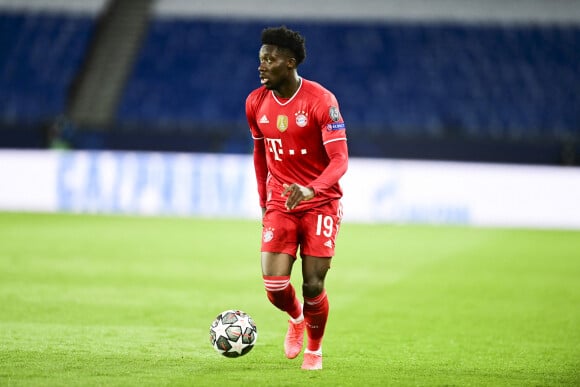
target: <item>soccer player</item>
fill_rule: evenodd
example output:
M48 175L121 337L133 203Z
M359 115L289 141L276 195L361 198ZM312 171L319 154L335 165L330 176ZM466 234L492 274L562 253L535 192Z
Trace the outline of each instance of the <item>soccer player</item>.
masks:
M322 342L329 311L329 304L325 287L325 278L335 251L335 240L339 229L342 213L340 201L343 193L338 181L347 170L348 158L345 125L335 96L318 83L299 77L297 69L306 57L305 40L299 33L282 26L262 30L258 69L261 86L250 93L246 101L246 115L254 142L253 158L262 215L261 267L267 296L272 304L289 315L288 329L284 344L286 358L293 359L301 353L306 329L307 343L301 368L308 370L322 369ZM298 298L289 279L300 249L303 303Z

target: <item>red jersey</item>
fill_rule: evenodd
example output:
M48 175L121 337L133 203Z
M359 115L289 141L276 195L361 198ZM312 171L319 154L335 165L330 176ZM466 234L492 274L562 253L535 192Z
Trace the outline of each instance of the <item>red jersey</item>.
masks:
M298 210L315 207L324 202L342 197L342 190L338 181L346 170L348 157L347 153L345 124L339 110L339 105L334 95L318 83L301 78L301 83L296 93L290 99L281 99L263 86L251 92L246 101L246 114L252 136L257 145L262 140L265 151L260 152L261 147L255 146L254 158L261 207L265 207L267 203L284 209L286 197L282 197L283 185L295 183L312 188L316 192L313 199L299 203Z

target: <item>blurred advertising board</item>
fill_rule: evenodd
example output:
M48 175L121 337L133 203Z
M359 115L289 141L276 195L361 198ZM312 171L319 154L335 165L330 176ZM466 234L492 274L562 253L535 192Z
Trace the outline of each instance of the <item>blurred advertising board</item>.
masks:
M1 150L0 155L0 211L26 211L238 218L258 218L260 213L251 156L222 154L90 151L31 151ZM532 166L353 158L341 183L344 191L344 220L354 222L444 224L485 226L580 229L580 169L567 167Z

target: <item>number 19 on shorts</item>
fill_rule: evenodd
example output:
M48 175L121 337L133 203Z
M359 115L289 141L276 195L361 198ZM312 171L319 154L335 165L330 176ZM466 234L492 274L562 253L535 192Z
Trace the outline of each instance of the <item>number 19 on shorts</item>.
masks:
M332 217L328 215L318 214L317 219L316 235L319 236L319 235L323 235L328 238L332 236L332 232L334 227L334 221Z

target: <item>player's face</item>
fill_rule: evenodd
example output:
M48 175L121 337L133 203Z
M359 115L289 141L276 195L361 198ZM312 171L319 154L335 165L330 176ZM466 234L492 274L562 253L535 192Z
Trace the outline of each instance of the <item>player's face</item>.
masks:
M268 89L278 91L282 85L287 82L291 75L291 70L293 69L292 60L285 52L276 46L266 44L261 47L259 54L259 60L260 64L258 68L261 84L265 86Z

